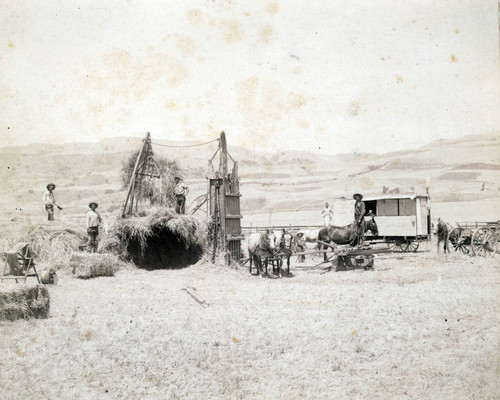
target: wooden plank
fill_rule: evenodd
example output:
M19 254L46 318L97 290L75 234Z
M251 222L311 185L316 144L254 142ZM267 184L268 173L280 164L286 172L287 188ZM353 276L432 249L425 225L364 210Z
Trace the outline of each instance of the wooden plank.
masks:
M302 252L297 252L292 254L293 256L298 255L306 255L319 254L328 253L332 253L332 251L328 250L312 250L308 251Z
M334 246L325 242L318 240L317 239L317 243L327 246L330 248L334 249L337 247L335 246Z

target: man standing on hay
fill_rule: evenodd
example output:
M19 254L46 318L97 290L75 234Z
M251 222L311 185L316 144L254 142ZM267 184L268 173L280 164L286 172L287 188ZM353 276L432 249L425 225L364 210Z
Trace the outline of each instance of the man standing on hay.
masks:
M98 204L92 201L89 205L90 211L87 212L86 216L87 232L89 236L89 250L93 253L97 251L98 242L97 238L99 234L99 227L101 223L101 218L100 214L96 210Z
M180 176L175 176L174 181L175 179L174 195L175 193L176 199L176 205L175 209L178 214L185 214L185 207L186 197L189 192L189 187L185 184Z
M356 193L352 196L356 201L354 208L354 214L355 222L357 227L356 244L361 247L364 243L364 235L366 226L365 217L366 213L365 204L361 201L363 197L360 193Z
M43 195L42 200L45 206L45 208L48 214L48 221L53 221L54 219L54 204L59 210L63 209L56 203L54 195L53 190L55 190L55 184L51 183L49 183L46 188L48 189L43 193Z

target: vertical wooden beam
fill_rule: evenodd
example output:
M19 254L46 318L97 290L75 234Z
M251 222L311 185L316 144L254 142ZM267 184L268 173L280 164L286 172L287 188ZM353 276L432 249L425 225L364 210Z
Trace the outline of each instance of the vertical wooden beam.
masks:
M227 146L225 134L222 130L220 138L220 150L221 148L220 163L219 170L222 175L221 177L224 181L225 185L226 186L227 182L228 168L227 162L228 158L227 150ZM224 187L225 190L227 188L226 187Z
M234 161L233 170L231 177L232 181L231 185L232 187L232 191L235 193L239 194L239 181L238 162L236 161Z
M222 251L225 252L227 247L226 230L226 208L225 195L227 191L228 184L227 183L228 176L227 153L227 146L225 134L222 130L219 143L220 149L220 160L219 171L221 175L222 183L221 192L219 197L220 203L221 229L220 235L222 239L221 241L223 245Z
M136 180L138 167L144 153L150 150L150 134L148 131L144 140L143 139L143 144L140 151L135 164L134 169L132 173L128 188L126 200L124 206L122 213L122 217L125 217L127 214L127 206L129 206L129 214L132 210L134 198L135 182Z

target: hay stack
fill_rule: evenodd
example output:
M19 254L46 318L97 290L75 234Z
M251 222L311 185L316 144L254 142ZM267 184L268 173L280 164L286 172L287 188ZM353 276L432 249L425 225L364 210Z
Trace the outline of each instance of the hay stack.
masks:
M63 266L68 264L72 252L77 251L79 246L86 243L88 239L85 229L79 225L71 223L59 221L52 221L36 225L31 227L23 239L23 241L30 243L38 263L46 264L55 270L59 269Z
M48 318L50 306L50 297L47 288L40 285L19 285L13 288L5 290L0 292L0 320L10 320L36 318Z
M135 195L137 200L149 200L150 205L168 206L172 207L176 201L173 191L175 184L174 177L178 175L182 175L182 170L176 161L155 155L154 161L158 168L160 178L155 178L139 177L139 182L137 183ZM121 177L123 188L127 188L130 182L139 151L135 151L122 163Z
M208 245L207 241L208 225L205 219L188 215L179 215L171 208L152 208L137 216L117 220L100 243L99 251L109 252L120 255L125 258L131 260L137 265L143 268L148 269L181 268L196 263L202 256Z
M113 276L118 270L125 269L129 269L130 267L116 256L111 254L90 253L82 252L74 252L71 257L70 262L70 267L74 276L81 279L86 279L103 276Z

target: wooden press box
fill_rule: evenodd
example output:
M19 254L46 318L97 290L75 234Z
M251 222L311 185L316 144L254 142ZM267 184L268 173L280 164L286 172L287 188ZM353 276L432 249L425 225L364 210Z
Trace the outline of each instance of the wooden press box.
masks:
M337 262L336 271L347 271L357 269L363 269L368 270L373 269L374 263L374 256L371 254L364 254L362 255L341 255L337 256Z

